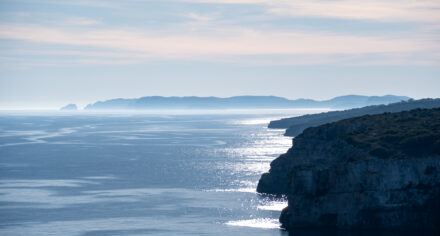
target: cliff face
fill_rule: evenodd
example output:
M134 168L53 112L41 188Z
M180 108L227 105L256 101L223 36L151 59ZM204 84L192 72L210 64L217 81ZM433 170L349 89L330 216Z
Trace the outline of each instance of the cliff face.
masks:
M287 194L288 206L281 214L280 221L285 228L322 227L329 227L353 229L410 229L439 230L440 223L440 109L433 109L360 117L308 129L294 139L292 148L271 163L271 170L261 177L257 191L262 193Z

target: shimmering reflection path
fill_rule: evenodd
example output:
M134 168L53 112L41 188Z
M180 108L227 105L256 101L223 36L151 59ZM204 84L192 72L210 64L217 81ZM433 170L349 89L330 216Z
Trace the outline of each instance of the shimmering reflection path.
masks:
M286 111L286 114L212 114L208 115L98 114L65 115L53 114L1 114L0 119L0 235L228 235L283 235L277 220L281 209L285 206L285 202L256 194L255 190L260 174L268 170L270 161L288 149L291 144L290 138L282 137L282 130L268 130L266 126L269 120L285 116L297 115L308 111Z

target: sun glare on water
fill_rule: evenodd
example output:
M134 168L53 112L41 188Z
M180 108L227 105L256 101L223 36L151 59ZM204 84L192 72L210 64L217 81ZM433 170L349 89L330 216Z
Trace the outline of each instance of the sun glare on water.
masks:
M261 219L240 220L236 221L230 221L226 223L226 225L235 226L249 227L256 228L275 229L280 227L280 224L277 219L263 218L259 218Z

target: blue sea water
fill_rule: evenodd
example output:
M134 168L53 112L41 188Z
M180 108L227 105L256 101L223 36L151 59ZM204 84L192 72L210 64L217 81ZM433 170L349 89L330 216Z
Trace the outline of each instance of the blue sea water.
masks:
M268 121L282 117L298 115L317 111L286 110L281 112L264 111L201 114L131 113L82 113L42 112L30 113L4 112L0 114L0 235L207 235L287 235L279 226L278 219L281 209L286 206L286 201L256 194L255 190L260 175L268 170L271 161L291 147L291 138L282 136L283 130L266 129Z

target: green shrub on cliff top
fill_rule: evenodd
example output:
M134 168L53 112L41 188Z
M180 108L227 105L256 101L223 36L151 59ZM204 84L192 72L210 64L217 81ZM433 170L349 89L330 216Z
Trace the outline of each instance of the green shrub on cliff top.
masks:
M410 156L416 157L440 155L440 109L417 109L411 111L396 113L386 113L378 115L358 117L337 122L341 125L356 127L344 136L345 140L353 145L365 150L372 155L382 158L402 158Z

